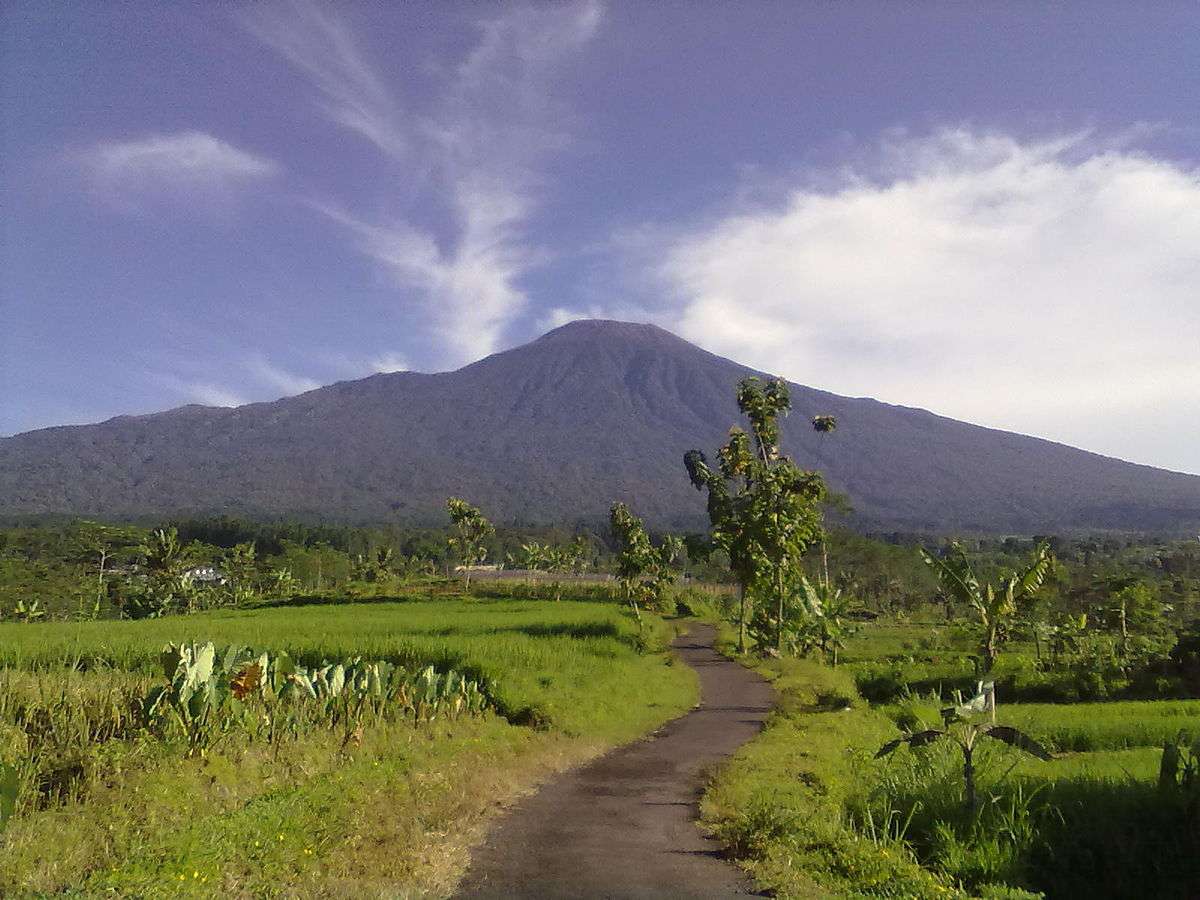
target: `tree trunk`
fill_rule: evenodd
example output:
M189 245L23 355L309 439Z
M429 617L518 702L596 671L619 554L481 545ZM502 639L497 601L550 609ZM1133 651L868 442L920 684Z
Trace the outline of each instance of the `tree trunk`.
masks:
M740 654L746 654L746 589L744 584L739 583L739 631L738 648Z
M777 599L776 651L781 655L783 650L784 618L785 608L785 595L783 579L782 567L778 567L775 575Z
M964 765L963 770L965 787L966 803L968 811L973 814L976 809L976 802L975 771L973 763L973 748L963 745Z
M991 672L998 655L997 641L998 639L997 630L993 627L989 627L986 632L982 673L986 675Z
M104 581L105 565L107 557L107 549L101 549L100 553L97 597L94 609L94 617L98 619L104 591Z

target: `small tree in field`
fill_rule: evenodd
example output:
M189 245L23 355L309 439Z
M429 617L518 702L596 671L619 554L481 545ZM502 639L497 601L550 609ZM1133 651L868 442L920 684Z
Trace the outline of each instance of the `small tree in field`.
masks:
M966 703L941 710L943 729L927 729L904 735L885 744L875 755L876 760L887 756L904 744L914 748L928 745L946 736L957 744L962 753L965 803L969 812L974 812L978 805L975 777L974 754L979 738L986 737L1002 742L1044 761L1049 761L1053 756L1034 739L1015 727L995 723L995 683L981 684L977 696ZM980 714L990 712L990 721L980 719Z
M447 508L456 532L448 540L449 549L460 561L464 569L464 588L469 588L471 567L481 564L487 557L487 542L495 533L495 528L482 514L480 510L461 499L452 497L447 500Z
M610 509L610 522L619 547L618 578L624 595L640 622L639 602L646 607L660 605L666 591L675 580L674 560L682 551L684 542L676 536L668 536L659 548L654 547L641 519L631 513L624 503L616 502Z
M521 556L517 558L518 565L536 571L544 571L555 575L576 574L584 567L588 548L586 540L577 536L570 544L557 545L532 541L521 546ZM561 600L563 584L560 580L555 579L552 583L555 601Z
M743 380L736 391L739 408L750 419L750 434L735 426L730 432L729 442L719 450L717 468L710 467L702 451L692 450L683 459L694 487L708 492L708 508L713 542L729 556L731 569L739 585L739 652L745 652L749 602L756 597L767 603L776 650L783 646L790 588L799 580L803 555L822 534L819 504L826 494L823 480L818 473L804 471L780 452L778 417L790 411L790 395L786 382L777 379L764 385L757 377ZM826 433L837 427L832 416L819 416L812 420L815 431Z
M1010 573L1002 579L998 588L990 584L981 585L973 570L961 544L955 540L944 557L934 556L921 548L922 559L935 571L943 591L971 607L979 619L981 627L980 650L980 673L991 672L998 656L1000 643L1005 631L1015 620L1021 604L1028 601L1042 585L1053 562L1048 543L1039 544L1024 570Z
M827 578L815 581L801 576L796 592L803 614L803 620L795 631L796 640L802 650L818 649L824 660L837 667L839 653L845 646L845 640L856 632L858 628L847 619L855 604L854 599L841 588L834 586Z

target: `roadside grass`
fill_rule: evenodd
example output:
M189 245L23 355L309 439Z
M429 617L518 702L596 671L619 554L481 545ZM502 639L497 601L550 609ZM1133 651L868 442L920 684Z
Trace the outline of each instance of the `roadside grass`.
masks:
M1048 762L1017 756L989 743L976 750L981 807L973 814L964 805L961 755L952 744L941 742L917 751L904 750L862 772L863 791L851 802L858 823L868 818L903 823L903 839L924 865L955 881L969 891L984 893L984 885L1001 883L1052 896L1192 898L1200 876L1200 818L1185 793L1161 791L1155 782L1162 751L1150 748L1065 755Z
M127 761L129 768L82 804L66 804L13 822L5 839L6 860L0 886L3 896L43 895L73 890L86 896L342 896L447 895L467 861L469 848L490 812L538 779L588 756L591 747L556 734L533 732L491 717L416 728L392 725L371 730L352 754L342 754L334 737L326 734L290 745L277 758L264 746L229 745L205 760L181 760L166 748L149 749Z
M77 773L72 792L24 805L3 835L0 896L31 896L65 892L88 896L444 896L451 891L489 814L547 776L651 730L693 706L698 693L695 675L664 652L673 626L648 614L641 630L616 604L449 600L265 609L133 622L53 623L0 627L0 692L9 704L31 700L51 705L64 696L101 710L96 698L138 695L157 675L157 656L164 642L196 639L286 651L309 663L352 656L452 667L488 678L502 713L419 725L391 722L367 729L358 746L345 747L336 735L322 730L272 747L233 733L204 758L184 759L182 748L151 739L132 728L99 742L86 739L106 716L78 713L79 702L56 706Z
M1004 703L1002 693L999 720L1024 728L1059 752L1046 763L985 740L975 754L982 807L973 814L966 811L960 750L945 740L915 751L904 747L883 761L872 758L880 746L901 732L940 724L940 699L916 693L899 672L889 703L872 706L859 694L863 673L893 667L899 660L872 660L869 653L907 654L911 627L866 626L856 638L850 665L834 670L810 660L741 660L772 678L782 700L766 730L716 773L703 804L705 823L728 843L760 885L782 897L932 897L1127 896L1192 897L1200 880L1200 805L1183 793L1162 791L1156 784L1163 742L1200 727L1200 700L1063 704Z
M783 898L860 896L930 898L960 895L950 883L921 867L906 847L880 829L872 836L854 829L846 808L856 789L855 778L863 747L877 747L895 730L886 717L868 708L858 697L851 674L804 659L759 660L743 657L742 661L772 680L780 703L761 735L742 748L716 773L704 797L701 810L703 823L723 841L761 887ZM721 649L733 656L729 630L722 630Z

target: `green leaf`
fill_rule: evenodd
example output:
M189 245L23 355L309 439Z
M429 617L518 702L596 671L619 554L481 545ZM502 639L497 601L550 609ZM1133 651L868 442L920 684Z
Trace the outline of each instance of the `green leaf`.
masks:
M1030 736L1011 726L999 725L985 725L980 727L980 734L999 740L1030 754L1044 761L1050 761L1054 757L1043 746Z
M182 648L168 643L160 655L160 665L165 677L169 680L174 679L183 658Z
M901 737L887 743L876 753L875 758L878 759L888 755L893 752L903 744L907 744L915 748L929 744L947 733L941 730L930 729Z

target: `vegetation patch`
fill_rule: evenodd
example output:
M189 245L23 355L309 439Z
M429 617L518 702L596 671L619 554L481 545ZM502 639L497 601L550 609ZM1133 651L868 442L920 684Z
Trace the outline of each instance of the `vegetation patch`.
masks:
M645 612L640 626L614 604L449 600L213 612L135 621L0 625L0 631L19 630L20 641L3 640L0 707L0 757L21 764L20 789L3 837L5 857L0 892L6 896L74 891L143 896L381 895L396 889L446 894L465 865L467 851L491 811L551 773L646 732L689 708L697 698L694 672L670 663L664 646L674 632L660 618Z
M901 701L873 707L857 691L853 671L830 669L811 660L741 657L772 678L783 699L767 729L717 774L704 800L705 822L728 843L761 885L783 896L1006 896L1189 897L1200 880L1199 700L1077 704L1001 704L998 716L1011 733L1055 751L1049 762L1025 756L995 741L973 742L974 804L967 792L962 747L933 738L945 728L946 701L939 696L908 693ZM888 635L867 626L851 645L854 658L863 661L869 647L886 644ZM979 733L991 728L985 706L980 706ZM895 751L876 761L879 748ZM734 652L727 630L726 651Z

